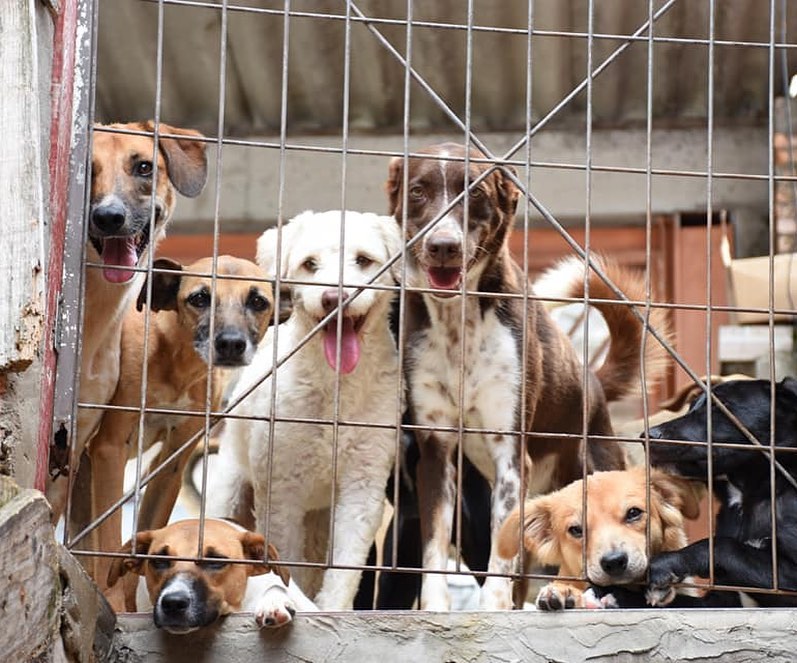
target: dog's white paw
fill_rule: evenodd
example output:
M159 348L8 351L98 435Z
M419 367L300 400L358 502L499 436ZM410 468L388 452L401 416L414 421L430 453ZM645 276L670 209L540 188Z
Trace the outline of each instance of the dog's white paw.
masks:
M487 611L495 611L512 610L512 604L511 583L507 578L488 577L481 589L480 594L480 609Z
M613 594L609 593L601 597L597 596L592 588L590 586L584 593L582 597L583 601L583 607L587 609L609 609L618 608L619 605Z
M259 627L276 628L284 626L291 622L296 612L296 607L293 601L289 597L287 591L280 587L271 587L261 596L253 610L256 622Z

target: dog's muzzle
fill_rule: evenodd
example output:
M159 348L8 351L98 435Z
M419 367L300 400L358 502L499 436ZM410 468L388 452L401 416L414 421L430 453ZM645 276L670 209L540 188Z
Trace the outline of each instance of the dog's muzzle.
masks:
M110 202L96 206L92 212L91 221L99 235L106 236L114 236L118 235L125 223L126 217L126 211L124 205L119 201L114 200Z
M250 347L249 340L244 332L238 329L223 329L216 334L214 341L214 363L218 366L241 366L247 364L247 351Z
M212 623L218 618L218 610L213 606L208 605L208 593L206 585L193 576L179 573L167 581L162 588L155 605L153 612L153 619L156 627L161 628L171 633L180 634L187 633Z

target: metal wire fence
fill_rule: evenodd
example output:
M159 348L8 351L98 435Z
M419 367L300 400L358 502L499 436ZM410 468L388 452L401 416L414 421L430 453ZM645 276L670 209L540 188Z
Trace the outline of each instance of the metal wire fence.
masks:
M784 518L776 509L779 486L785 481L791 490L797 487L794 476L789 469L790 448L779 448L775 458L777 409L776 382L770 384L769 441L763 441L746 427L723 401L716 397L713 382L704 377L717 372L715 331L716 316L744 312L764 315L769 335L768 374L774 376L777 369L774 336L778 320L795 314L794 307L778 305L775 298L776 280L774 261L777 250L776 186L792 186L797 179L792 167L793 159L788 157L788 166L777 172L775 158L776 122L775 99L786 92L779 87L789 79L788 58L796 45L788 31L788 3L771 1L757 10L768 12L768 39L717 39L716 16L726 9L722 0L709 0L704 3L708 18L706 35L657 34L656 26L682 4L675 0L647 3L647 17L633 29L608 33L595 31L596 16L601 10L600 3L584 2L580 10L586 18L586 30L539 29L535 23L535 1L523 2L525 25L502 28L477 19L479 0L468 0L463 21L447 21L416 18L418 3L406 2L400 18L366 12L361 2L350 0L329 6L307 8L311 3L285 1L266 6L250 6L244 3L179 0L150 0L154 9L152 31L156 34L154 58L154 95L151 106L154 131L95 126L92 135L107 134L154 137L152 160L157 178L159 142L181 136L162 130L163 73L167 63L165 10L175 13L210 12L219 22L217 85L215 130L211 136L198 138L210 148L214 160L213 177L204 195L212 200L212 269L208 272L183 271L183 275L209 278L211 308L217 303L220 283L248 278L222 275L217 272L220 239L224 234L222 200L225 195L225 157L231 147L277 153L279 168L276 189L276 227L282 230L291 215L286 202L291 184L288 179L286 163L292 153L321 155L337 158L340 187L337 206L342 210L349 208L352 188L358 184L351 181L352 161L362 157L384 158L386 175L388 159L398 158L405 167L414 159L423 158L424 137L413 126L413 105L419 97L431 104L464 146L478 150L479 155L466 151L464 157L442 156L443 161L464 164L467 175L462 191L441 209L430 222L407 242L402 251L383 265L367 284L345 282L344 259L341 253L337 280L323 282L285 276L281 266L283 248L277 250L277 267L272 278L262 280L273 286L275 311L288 290L304 285L322 286L337 290L341 301L346 288L357 291L345 303L349 307L362 292L395 292L398 329L404 328L408 297L434 297L436 288L408 285L406 256L450 213L462 207L467 227L468 205L463 204L471 191L500 171L521 193L525 200L515 221L513 232L522 238L522 250L514 252L523 274L532 275L534 242L529 240L537 218L559 235L574 256L578 256L606 285L616 299L603 300L590 297L588 279L585 275L586 299L558 298L555 304L592 304L611 303L628 307L644 330L644 340L640 349L640 381L645 385L648 371L645 356L646 343L660 344L667 352L674 373L676 365L715 405L718 411L737 425L744 439L733 443L713 441L713 415L708 415L706 442L691 440L673 440L672 445L707 446L706 482L711 492L721 472L715 471L712 460L720 449L745 449L751 459L763 453L769 464L769 520L771 524L772 586L755 588L758 594L791 595L790 588L784 588L778 578L778 569L782 567L779 552L777 524ZM280 433L279 423L310 424L331 428L330 505L327 552L322 560L282 559L291 568L341 568L373 572L402 572L416 575L463 574L485 577L508 575L485 569L466 569L462 563L463 516L461 499L457 499L452 552L454 570L402 564L398 528L392 530L389 548L393 553L376 562L342 565L332 555L335 539L347 535L336 530L334 506L339 496L338 446L341 428L361 430L364 437L375 431L388 431L394 438L392 486L385 495L397 510L413 506L402 503L399 493L404 463L403 439L422 432L454 435L457 443L453 463L456 470L456 496L463 496L462 476L468 450L466 439L471 437L508 436L523 440L524 444L533 445L536 438L580 441L583 445L619 441L642 450L644 459L650 458L651 437L648 419L658 408L644 389L638 407L641 428L632 435L601 436L554 431L534 432L523 407L513 428L488 428L473 419L463 406L468 360L464 351L459 352L455 367L459 406L456 419L435 426L405 419L405 395L410 386L400 372L393 393L393 419L386 423L347 418L341 411L343 380L339 374L332 395L332 416L317 416L312 411L297 417L282 415L277 407L280 378L287 363L317 338L328 324L338 325L336 356L340 359L342 315L337 314L345 308L341 305L332 309L312 326L304 337L285 352L280 351L280 326L273 327L269 337L270 363L250 385L222 404L213 390L221 378L212 360L206 368L204 406L187 409L175 403L155 402L148 398L149 366L145 360L141 367L139 402L134 406L85 401L78 396L80 389L62 394L62 400L69 400L71 409L71 440L82 437L77 429L80 412L105 413L115 411L137 413L137 433L129 442L134 449L135 468L133 485L113 498L113 504L101 513L81 505L80 493L87 486L76 477L83 449L73 447L68 465L68 477L54 480L70 482L65 517L74 526L65 528L64 543L83 559L110 558L127 555L116 550L102 550L91 544L92 533L126 505L132 505L132 526L121 535L126 538L139 529L138 511L145 489L159 476L169 473L185 456L199 449L198 517L205 518L213 442L222 422L241 421L266 422L269 439ZM718 213L733 215L733 210L717 209L715 201L716 181L746 181L764 183L768 191L766 207L769 263L767 269L768 297L765 306L717 304L716 281L712 279L713 263L719 259L710 238ZM281 88L273 92L279 96L279 134L265 139L229 135L227 124L229 55L228 28L231 17L255 19L270 17L281 20ZM715 161L715 77L718 70L718 49L766 52L766 130L767 172L741 172ZM319 21L342 26L343 80L328 81L330 86L342 87L342 122L334 135L339 138L339 145L331 146L290 137L292 78L290 63L293 52L291 39L296 21ZM673 48L703 48L705 55L706 103L705 120L701 125L707 147L704 167L687 169L658 166L654 157L654 124L661 115L656 109L655 80L657 74L656 49L663 45ZM670 301L654 289L653 261L654 235L658 215L673 211L658 209L655 185L659 178L695 178L705 182L705 253L703 257L705 278L700 301ZM631 299L612 281L600 262L596 260L591 230L602 224L594 215L595 174L609 173L628 178L628 187L637 187L640 179L644 179L644 271L638 277L644 284L645 298ZM485 33L525 41L524 58L514 64L525 68L525 126L519 128L508 149L496 151L473 120L474 93L474 40ZM645 79L644 108L645 166L594 163L593 140L596 123L593 113L595 94L601 84L601 76L624 58L641 58L644 51ZM400 67L404 77L392 82L401 92L398 102L401 132L393 135L396 144L389 149L362 147L351 136L357 132L352 126L352 61L355 38L362 40L366 34L379 46L380 52ZM544 112L539 112L533 96L535 77L543 64L534 57L534 43L549 38L560 38L583 43L585 68L577 84ZM453 103L438 92L428 73L427 63L416 61L417 31L428 33L455 32L465 37L464 70L462 74L462 101ZM584 195L585 216L577 226L584 231L583 242L574 238L573 225L565 223L551 211L544 192L535 188L535 174L541 171L572 171L584 174L583 190L573 195ZM584 158L576 163L535 159L533 139L544 132L564 113L576 114L583 107ZM519 292L492 292L468 287L463 280L457 294L461 313L459 327L461 338L468 334L466 320L469 302L514 300L521 304L524 311L518 360L521 373L525 375L530 330L527 324L531 303L542 300L525 281ZM147 428L154 417L199 418L202 427L174 447L174 451L157 466L145 467ZM650 326L651 312L658 310L673 315L683 310L703 315L705 328L694 334L705 337L704 363L696 364L684 358L681 347L688 339L671 337L666 329ZM254 391L271 384L271 415L239 413L235 407L247 400ZM535 579L584 581L587 576L565 577L538 572L521 564L509 574L511 578L525 577ZM743 590L740 586L724 584L715 575L715 547L709 544L709 585L699 585L703 589ZM151 299L152 275L169 272L153 266L156 251L150 250L142 264L129 271L146 273L148 286L145 290ZM582 357L591 356L597 333L587 316L583 321ZM398 333L395 359L399 367L406 364L411 341ZM145 308L142 356L148 357L152 316L157 314ZM80 342L58 359L62 367L79 366ZM269 515L279 500L290 500L293 496L269 492L264 510ZM77 254L74 258L86 271L103 269L104 265ZM153 191L149 224L151 238L156 236L155 191ZM585 398L580 414L583 431L588 430L589 404ZM89 317L102 314L84 308L81 300L76 303L84 312L83 328L90 324ZM595 44L611 44L611 50L606 57L597 57ZM705 535L713 543L716 524L709 515ZM379 282L381 275L398 273L397 283L390 285ZM582 502L582 513L586 514L591 506L585 481ZM269 447L268 468L279 462L274 444ZM527 380L520 379L518 402L525 403ZM91 185L87 177L84 220L90 207ZM402 28L404 39L399 41L385 32L392 28ZM346 235L346 224L341 224L340 247L353 240ZM586 360L581 375L582 387L591 380ZM203 559L203 534L201 530L196 559ZM396 220L407 237L406 213ZM91 108L86 110L88 125L94 122L93 100ZM263 533L269 540L270 520L267 514ZM583 566L586 567L588 531L583 548ZM208 334L213 339L215 321L211 315ZM791 119L785 128L791 150ZM587 473L587 456L581 454L582 470ZM524 495L517 495L522 520ZM94 7L94 24L97 13L111 10L104 7ZM407 180L402 187L406 211ZM647 506L649 511L651 495L648 483ZM314 207L313 200L307 200L307 207ZM258 227L250 229L257 233L264 228ZM169 34L173 35L174 26L169 25ZM682 72L687 78L692 72ZM381 212L383 208L368 211ZM66 407L62 402L59 411Z

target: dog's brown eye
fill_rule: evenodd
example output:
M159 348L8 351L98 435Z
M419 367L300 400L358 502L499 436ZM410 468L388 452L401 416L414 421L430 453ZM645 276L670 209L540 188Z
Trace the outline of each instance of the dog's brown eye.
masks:
M170 568L172 564L172 561L168 559L150 559L150 566L156 571L164 571Z
M210 294L207 290L203 289L193 293L186 298L187 303L196 308L202 309L207 308L210 304Z
M470 189L469 194L470 198L474 200L480 199L484 196L484 192L480 187L477 187Z
M415 185L410 188L408 192L410 198L417 200L423 199L425 196L425 192L423 187L419 185Z
M372 264L373 264L374 260L365 255L360 255L356 256L355 262L359 267L366 268Z
M581 525L572 525L567 530L570 535L575 538L580 539L583 535L583 531Z
M143 177L146 177L151 175L153 171L153 163L150 161L141 161L136 165L135 170L136 174Z
M197 562L197 566L205 570L212 571L217 571L222 569L228 566L227 558L219 558L219 561L205 561Z
M318 264L315 258L307 258L302 264L303 268L310 272L315 272L318 268Z
M642 516L644 512L640 509L636 507L632 507L628 509L625 518L626 522L634 522L639 520Z
M264 311L269 308L270 305L268 300L261 295L256 293L251 293L247 301L247 306L253 310L259 312Z

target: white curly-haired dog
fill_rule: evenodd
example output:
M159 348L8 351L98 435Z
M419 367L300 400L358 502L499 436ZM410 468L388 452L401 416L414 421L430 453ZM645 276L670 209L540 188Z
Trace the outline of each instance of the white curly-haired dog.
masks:
M227 419L221 434L219 454L208 493L210 513L217 516L240 516L248 485L252 487L256 530L277 547L284 561L330 562L314 600L321 610L351 609L361 573L336 567L364 565L382 517L386 483L392 467L396 438L396 393L399 376L397 349L387 321L393 290L365 288L343 308L343 320L335 316L233 410L234 415L258 416L261 420ZM344 250L340 250L342 211L315 213L307 210L283 226L279 268L282 278L315 283L290 285L293 310L287 322L269 330L250 365L244 369L232 395L233 403L272 368L275 342L278 361L296 349L307 334L340 303L338 285L341 281L344 301L358 291L357 285L368 284L391 256L400 252L402 243L399 227L392 217L345 211ZM278 230L270 228L259 238L257 260L268 274L276 274ZM315 578L306 566L291 569L299 585L312 596ZM326 556L328 512L333 509L334 540L329 561ZM376 285L393 285L390 269L373 281ZM322 419L324 423L285 422L285 418ZM276 382L276 397L272 413L272 385ZM358 426L353 423L380 424L379 428ZM333 505L333 466L337 463ZM270 414L276 418L271 430Z

